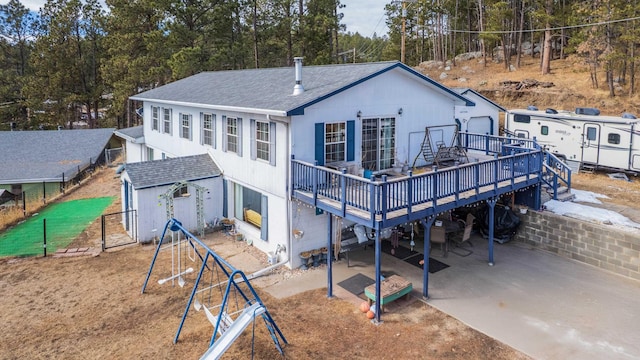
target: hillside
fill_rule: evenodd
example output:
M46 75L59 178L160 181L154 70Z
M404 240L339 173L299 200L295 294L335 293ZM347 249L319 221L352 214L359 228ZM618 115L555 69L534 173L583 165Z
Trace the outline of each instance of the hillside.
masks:
M451 66L451 70L445 71L444 66L434 66L428 63L421 64L417 69L421 72L449 87L467 87L479 92L488 98L508 109L525 108L529 105L534 105L542 109L548 107L557 109L572 110L578 107L594 107L600 109L603 115L614 115L618 116L623 112L629 112L640 116L640 95L628 96L628 86L623 84L617 88L616 97L611 98L606 84L604 70L598 73L599 89L592 88L588 66L576 57L572 56L563 60L554 60L551 65L552 74L543 76L540 72L539 58L524 57L521 61L521 67L513 71L506 70L503 63L498 64L490 61L484 67L480 59L473 59L465 61L457 61L455 66ZM521 90L516 90L512 87L506 87L501 84L506 81L519 82L527 79L554 84L550 87L533 87ZM442 80L441 73L446 73L447 77ZM640 83L636 86L640 90Z

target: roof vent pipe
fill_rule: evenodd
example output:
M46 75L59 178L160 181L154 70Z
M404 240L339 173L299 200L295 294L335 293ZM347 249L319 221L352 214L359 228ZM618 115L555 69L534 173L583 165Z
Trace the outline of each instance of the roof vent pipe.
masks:
M304 92L304 88L302 85L302 63L303 57L294 57L295 71L295 84L293 92L294 97L295 96L301 94Z

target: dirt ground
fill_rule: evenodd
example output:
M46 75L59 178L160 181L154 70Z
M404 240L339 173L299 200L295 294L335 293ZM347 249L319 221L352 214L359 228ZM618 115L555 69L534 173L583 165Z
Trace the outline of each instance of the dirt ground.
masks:
M42 358L77 359L130 359L199 358L206 350L214 329L202 314L191 311L177 343L173 342L191 288L167 285L161 286L152 280L144 295L140 293L153 253L153 247L136 245L89 256L65 258L0 259L0 333L0 359ZM462 323L420 301L414 301L385 315L383 325L373 325L352 302L326 297L326 288L307 292L283 299L276 299L258 288L258 293L289 343L284 348L285 358L296 359L400 359L404 358L463 359L491 358L496 359L527 359L525 355L466 326ZM69 195L66 199L119 194L119 181L115 178L113 169L106 169L98 174L89 182ZM245 251L267 266L267 258L244 242L234 242L221 232L209 234L205 241L223 256L225 247L236 247L235 251ZM253 348L256 360L281 358L261 321L256 327ZM252 355L252 328L248 328L226 353L224 358L247 359ZM100 221L96 220L70 247L100 247ZM285 278L295 275L302 270L282 271L274 276ZM119 211L119 201L105 211ZM309 271L326 271L321 267Z

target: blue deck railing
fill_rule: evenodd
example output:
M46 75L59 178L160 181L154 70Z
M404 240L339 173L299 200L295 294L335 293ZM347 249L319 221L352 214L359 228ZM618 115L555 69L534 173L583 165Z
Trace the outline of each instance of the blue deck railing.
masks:
M344 217L349 213L372 223L402 216L402 222L414 217L419 218L500 194L513 191L539 182L538 178L541 174L543 156L540 150L528 149L520 152L512 151L512 155L497 157L486 161L463 164L455 167L440 169L424 173L409 173L405 176L391 178L385 175L375 179L369 179L346 173L344 169L340 171L293 159L292 164L292 190L293 196L304 200L319 208L330 209Z

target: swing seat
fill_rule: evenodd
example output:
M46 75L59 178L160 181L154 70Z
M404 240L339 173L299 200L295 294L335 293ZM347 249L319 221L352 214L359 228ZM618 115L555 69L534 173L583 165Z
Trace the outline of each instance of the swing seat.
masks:
M222 312L221 317L220 324L217 332L221 335L229 329L233 325L233 321L227 312ZM204 307L205 313L207 317L211 324L215 327L218 320L218 316L212 314L210 310L205 306Z

